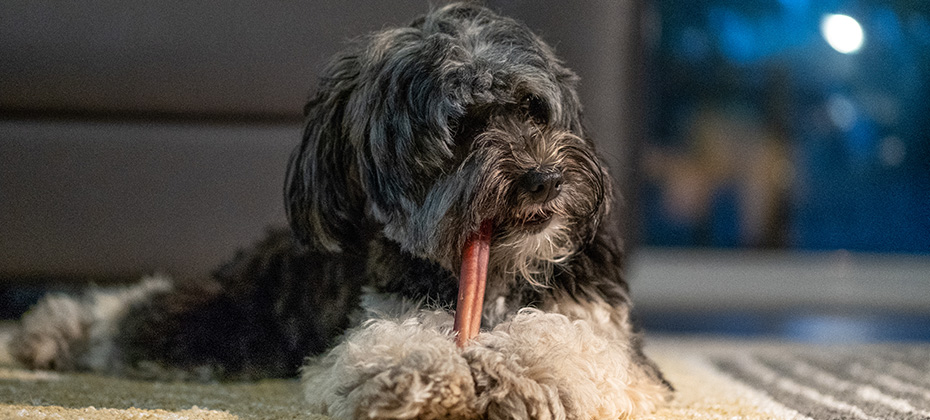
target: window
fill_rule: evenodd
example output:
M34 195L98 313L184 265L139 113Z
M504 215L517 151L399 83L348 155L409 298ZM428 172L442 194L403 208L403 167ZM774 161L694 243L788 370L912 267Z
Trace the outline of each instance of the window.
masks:
M868 252L930 253L930 3L919 1L837 1L790 0L768 1L704 0L689 2L659 0L652 3L644 36L648 51L649 126L640 169L646 181L641 195L644 243L657 246L784 248L811 250L843 249Z

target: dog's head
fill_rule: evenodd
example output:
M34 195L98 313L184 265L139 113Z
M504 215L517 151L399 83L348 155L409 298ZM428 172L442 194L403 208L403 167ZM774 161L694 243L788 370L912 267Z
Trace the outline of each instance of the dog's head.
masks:
M577 77L558 60L549 46L522 24L471 4L448 5L414 21L411 26L374 33L358 48L338 55L325 73L318 94L307 104L304 140L293 156L288 171L286 202L292 228L306 244L335 253L360 245L378 230L412 254L434 261L451 270L457 266L465 238L485 220L495 224L491 264L520 273L531 280L544 264L564 260L590 239L607 211L610 192L608 178L581 126L581 109L575 89Z

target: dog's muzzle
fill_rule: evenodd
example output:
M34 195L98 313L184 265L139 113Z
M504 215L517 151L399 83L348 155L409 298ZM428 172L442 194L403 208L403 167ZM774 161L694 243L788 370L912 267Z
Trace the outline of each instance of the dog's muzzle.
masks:
M494 229L494 221L484 220L478 231L468 236L462 251L462 260L460 272L458 296L453 330L457 333L456 342L459 347L463 347L479 333L490 250L490 244ZM529 205L543 205L553 200L560 194L562 185L562 173L554 167L539 167L529 170L519 178L518 187ZM552 219L549 213L538 213L521 221L522 227L526 229L542 228Z

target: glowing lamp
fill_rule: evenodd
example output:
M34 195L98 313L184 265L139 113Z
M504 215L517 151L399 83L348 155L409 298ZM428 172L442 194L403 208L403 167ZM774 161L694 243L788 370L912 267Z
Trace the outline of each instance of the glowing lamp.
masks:
M821 22L821 33L830 46L840 53L847 54L851 54L857 52L862 46L864 39L864 34L861 25L853 18L847 15L835 14L824 16Z

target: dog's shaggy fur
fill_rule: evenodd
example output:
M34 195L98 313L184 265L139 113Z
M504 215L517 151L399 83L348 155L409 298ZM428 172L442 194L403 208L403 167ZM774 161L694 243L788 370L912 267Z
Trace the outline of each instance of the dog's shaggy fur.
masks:
M151 279L127 290L91 292L83 297L51 296L26 315L13 350L20 360L34 367L93 369L121 374L229 378L295 375L301 365L307 398L315 409L338 418L620 418L650 411L669 396L671 389L640 349L640 341L630 324L628 290L622 274L620 246L606 224L612 195L609 178L582 126L575 76L545 43L521 24L474 5L456 4L440 8L404 27L376 32L357 47L337 56L323 77L318 93L307 105L305 134L289 165L285 195L292 232L276 232L217 271L212 279L198 282ZM465 239L486 220L494 223L482 332L464 349L454 345L450 310L455 300L458 269Z

